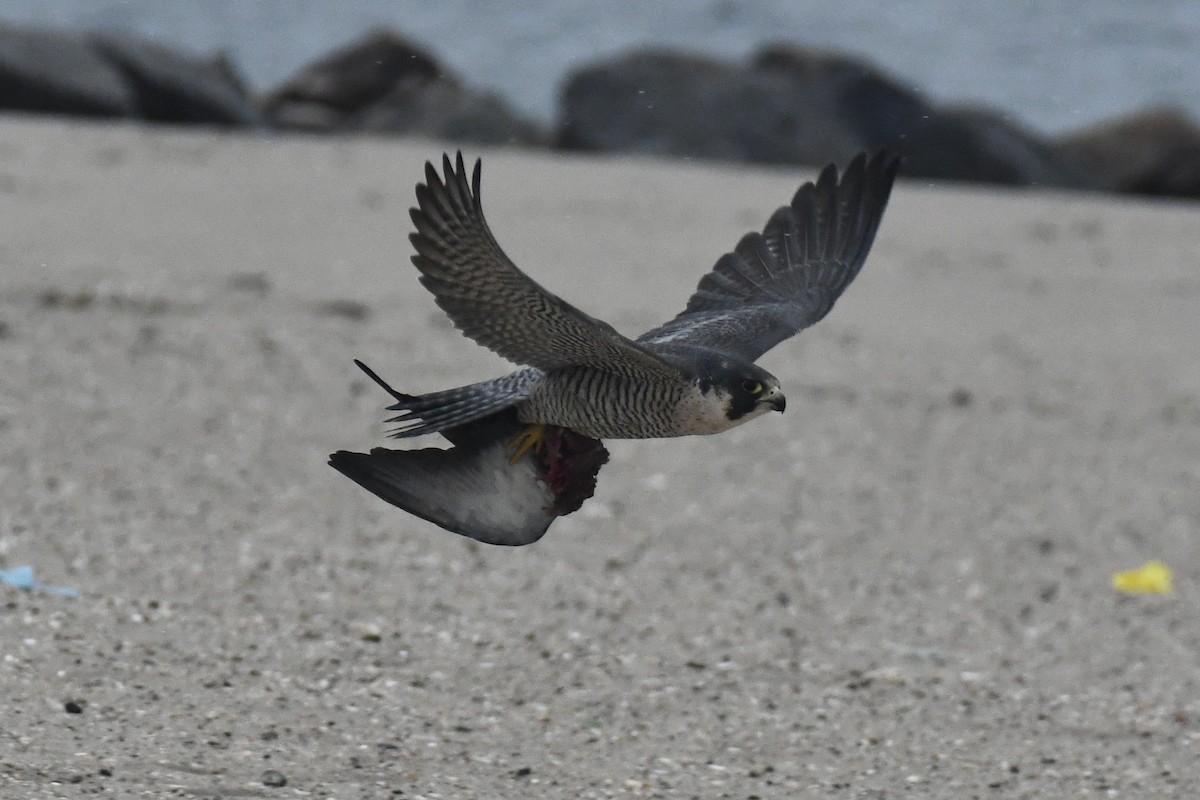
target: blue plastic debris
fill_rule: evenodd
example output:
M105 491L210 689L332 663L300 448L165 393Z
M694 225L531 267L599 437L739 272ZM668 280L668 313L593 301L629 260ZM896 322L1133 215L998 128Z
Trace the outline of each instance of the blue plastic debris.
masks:
M34 577L33 567L29 566L20 566L9 570L0 570L0 583L21 589L41 591L60 595L66 597L78 597L79 593L75 588L50 585L37 582Z

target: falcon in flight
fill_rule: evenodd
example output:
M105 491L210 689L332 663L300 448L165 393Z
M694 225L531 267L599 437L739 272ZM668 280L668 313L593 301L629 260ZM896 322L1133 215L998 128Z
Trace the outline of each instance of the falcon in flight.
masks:
M452 447L399 450L376 448L369 453L335 452L329 464L387 502L452 531L492 545L524 545L538 540L557 517L576 511L594 492L598 471L609 457L600 439L665 437L718 433L768 412L785 410L785 396L776 378L753 362L768 350L824 317L862 266L878 229L900 162L882 152L869 159L860 153L840 175L832 164L771 215L762 232L750 232L704 276L680 315L632 340L544 289L508 259L485 222L480 196L480 161L469 175L461 155L443 156L442 175L427 162L425 182L416 187L412 260L436 302L466 336L522 368L502 377L420 396L397 392L362 362L355 363L394 398L393 438L440 434Z

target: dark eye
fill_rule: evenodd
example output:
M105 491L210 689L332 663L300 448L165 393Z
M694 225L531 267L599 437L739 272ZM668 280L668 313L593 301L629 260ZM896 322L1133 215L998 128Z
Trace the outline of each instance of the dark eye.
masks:
M743 390L750 395L758 395L762 393L763 389L763 385L757 381L748 379L743 381L741 385Z

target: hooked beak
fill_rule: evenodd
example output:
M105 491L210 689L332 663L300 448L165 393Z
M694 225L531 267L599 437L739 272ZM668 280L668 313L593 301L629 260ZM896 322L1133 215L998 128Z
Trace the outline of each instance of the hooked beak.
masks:
M783 392L779 389L775 388L762 398L760 402L769 405L772 410L783 413L786 407L786 398Z

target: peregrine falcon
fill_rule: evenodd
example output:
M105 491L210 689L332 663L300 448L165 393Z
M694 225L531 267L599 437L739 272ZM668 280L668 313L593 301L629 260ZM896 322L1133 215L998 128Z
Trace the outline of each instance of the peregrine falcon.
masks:
M670 437L721 432L771 411L785 411L785 397L777 378L754 363L764 352L824 317L862 266L878 229L900 162L882 151L871 158L858 154L840 176L831 164L770 216L762 232L750 232L703 277L681 314L632 340L544 289L507 258L485 221L480 198L480 160L469 175L461 155L443 156L442 175L427 162L424 182L416 187L412 260L426 289L464 335L522 368L502 377L420 396L397 392L362 362L354 362L394 398L395 439L440 433L452 446L402 450L375 448L369 454L340 451L330 455L330 465L384 500L451 531L494 545L523 545L539 540L556 517L576 511L594 492L598 470L609 458L601 439Z

